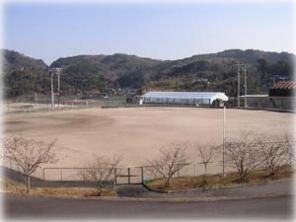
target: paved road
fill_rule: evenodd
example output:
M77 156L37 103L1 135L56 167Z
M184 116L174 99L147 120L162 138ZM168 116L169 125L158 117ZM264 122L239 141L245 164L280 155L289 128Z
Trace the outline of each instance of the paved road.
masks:
M77 219L81 218L120 219L124 218L128 219L132 218L153 219L166 219L170 218L179 219L189 219L208 218L213 219L217 218L222 219L233 218L272 219L276 220L285 219L291 219L293 210L292 207L293 196L287 196L239 200L226 200L203 202L205 201L189 202L156 201L114 200L74 199L63 199L32 197L19 197L6 195L4 199L4 204L5 216L7 219L22 218L32 219L49 218L73 218Z
M141 185L123 185L117 186L117 193L119 196L132 197L139 197L162 198L177 198L208 197L229 197L238 199L239 198L249 198L273 196L277 196L294 195L293 183L292 179L285 179L287 180L273 181L268 183L253 185L241 185L236 187L232 187L216 189L211 189L207 190L199 189L190 190L182 192L172 192L168 193L150 192Z

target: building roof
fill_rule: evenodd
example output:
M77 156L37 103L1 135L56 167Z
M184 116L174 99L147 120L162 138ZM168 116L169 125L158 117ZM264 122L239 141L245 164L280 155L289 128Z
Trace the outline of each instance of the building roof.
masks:
M142 96L145 98L174 98L193 99L211 99L211 101L216 100L214 99L219 99L223 101L228 101L228 97L224 94L226 93L218 92L173 92L155 91L151 91L146 93Z
M296 81L280 81L276 83L272 86L272 89L296 89Z
M248 98L256 98L261 97L259 98L264 97L268 97L268 94L250 94L246 95L242 95L239 97L243 98L247 97Z

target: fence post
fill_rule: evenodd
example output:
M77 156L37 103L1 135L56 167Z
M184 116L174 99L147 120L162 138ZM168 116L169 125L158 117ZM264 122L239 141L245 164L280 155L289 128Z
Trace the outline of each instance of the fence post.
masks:
M128 184L130 184L130 168L128 168Z
M63 181L62 168L60 168L60 180Z

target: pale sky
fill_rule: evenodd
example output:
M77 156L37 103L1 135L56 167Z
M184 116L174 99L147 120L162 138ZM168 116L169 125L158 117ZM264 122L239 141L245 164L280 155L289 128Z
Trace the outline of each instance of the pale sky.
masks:
M294 5L286 1L282 3L270 2L249 4L245 3L236 4L232 3L207 3L167 4L146 3L140 4L64 4L5 3L4 11L4 48L15 50L32 57L43 59L48 64L60 57L83 54L105 54L124 53L159 59L177 59L191 56L196 54L216 52L232 48L247 49L259 49L269 51L282 51L295 52L293 47Z

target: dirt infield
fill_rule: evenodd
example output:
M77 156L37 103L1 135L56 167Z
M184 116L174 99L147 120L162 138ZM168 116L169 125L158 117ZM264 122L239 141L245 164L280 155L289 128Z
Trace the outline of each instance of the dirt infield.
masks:
M191 161L198 161L198 157L197 152L194 147L198 144L205 144L213 139L222 144L223 116L223 109L191 108L162 108L152 107L150 108L125 108L103 109L97 108L93 109L73 110L54 112L49 112L14 114L7 114L4 119L4 133L7 135L21 135L27 137L48 141L56 138L57 142L54 150L58 153L59 161L55 166L64 167L76 167L83 166L92 158L94 154L105 155L120 154L124 157L122 165L127 166L136 166L144 164L146 160L151 158L157 154L159 148L172 142L179 143L185 142L188 144ZM287 132L292 134L293 121L295 114L289 113L282 113L263 111L254 111L229 109L226 114L227 118L226 134L227 138L239 136L243 131L251 130L260 135L278 135Z

